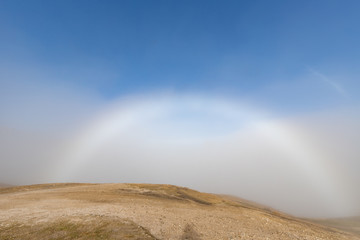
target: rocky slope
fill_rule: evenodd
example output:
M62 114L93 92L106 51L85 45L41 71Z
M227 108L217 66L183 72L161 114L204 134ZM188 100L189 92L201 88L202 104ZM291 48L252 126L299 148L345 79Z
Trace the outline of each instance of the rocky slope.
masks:
M206 240L211 239L360 239L357 235L305 221L234 198L198 192L190 189L167 185L133 184L45 184L41 185L22 186L0 189L0 239L202 239Z

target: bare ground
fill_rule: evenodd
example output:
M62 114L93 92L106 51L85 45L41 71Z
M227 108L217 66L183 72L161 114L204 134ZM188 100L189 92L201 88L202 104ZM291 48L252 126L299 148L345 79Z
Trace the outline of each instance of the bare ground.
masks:
M167 185L131 184L46 184L5 188L0 189L0 239L177 239L207 240L217 239L360 239L357 235L301 220L290 216L249 203L227 197L198 192L190 189Z

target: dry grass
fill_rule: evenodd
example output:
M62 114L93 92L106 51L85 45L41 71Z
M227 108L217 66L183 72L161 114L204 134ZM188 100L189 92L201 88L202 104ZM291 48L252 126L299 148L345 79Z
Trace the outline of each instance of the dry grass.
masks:
M80 217L82 218L70 219L61 219L51 222L44 222L31 225L16 222L1 228L0 239L8 240L15 239L32 240L30 239L55 240L62 240L81 239L86 240L91 239L95 240L106 239L135 239L152 240L156 239L149 231L131 221L127 220L105 217Z
M240 199L204 193L189 189L170 185L138 184L51 184L24 186L0 189L0 239L167 239L191 239L195 240L204 239L310 239L360 239L355 235L312 223L286 215Z
M3 186L5 187L0 189L0 194L3 193L10 193L19 192L30 191L39 190L52 189L68 187L77 186L84 186L93 185L95 184L90 184L72 183L55 183L51 184L41 184L29 185L17 186L5 185Z
M4 188L13 187L14 185L7 184L3 183L0 183L0 188Z
M142 193L143 195L156 197L164 199L195 202L200 204L207 205L218 204L224 202L224 199L216 195L211 194L203 193L187 188L170 185L148 184L130 184L128 185L134 188L134 189L138 188L143 190Z
M355 234L360 235L360 216L358 217L341 218L331 219L319 219L313 220L315 219L309 219L309 221L335 228L345 231L350 232Z
M193 226L189 224L187 224L184 229L184 232L182 236L181 235L181 240L201 240L201 237L198 232L195 231Z

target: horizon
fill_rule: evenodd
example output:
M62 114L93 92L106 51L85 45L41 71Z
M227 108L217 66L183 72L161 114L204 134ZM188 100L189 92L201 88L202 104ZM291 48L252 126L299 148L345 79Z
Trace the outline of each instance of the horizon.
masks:
M17 185L54 182L122 182L170 184L192 188L200 191L235 195L297 216L310 217L342 217L360 215L360 160L360 94L359 68L360 50L360 32L358 28L360 3L356 1L305 1L296 3L288 1L134 1L41 1L1 0L0 5L0 122L0 182Z

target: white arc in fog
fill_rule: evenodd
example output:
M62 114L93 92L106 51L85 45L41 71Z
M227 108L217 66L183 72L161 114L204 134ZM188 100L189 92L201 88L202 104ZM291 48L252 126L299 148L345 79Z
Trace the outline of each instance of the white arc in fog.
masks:
M255 183L255 189L244 191L244 195L259 201L269 196L264 193L256 193L256 187L261 191L268 186L268 181L278 181L277 186L269 185L279 192L291 189L285 181L293 177L291 171L300 172L302 179L291 180L305 191L307 187L323 199L324 207L333 211L352 203L343 187L346 184L333 163L326 160L322 153L307 145L307 141L298 130L283 122L271 120L263 112L238 103L215 98L187 96L169 96L133 100L121 101L113 105L99 117L89 123L71 142L61 164L56 169L56 176L64 181L75 181L77 175L88 171L87 166L97 166L109 174L103 181L123 181L126 175L125 181L143 181L189 185L187 178L195 178L209 182L213 177L219 178L219 188L226 184L240 188L247 188L246 181ZM292 202L292 198L300 198L295 194L283 192ZM119 178L116 178L113 168L119 169L116 173ZM255 173L263 174L255 179ZM91 174L97 174L92 169ZM131 176L131 171L135 171Z

